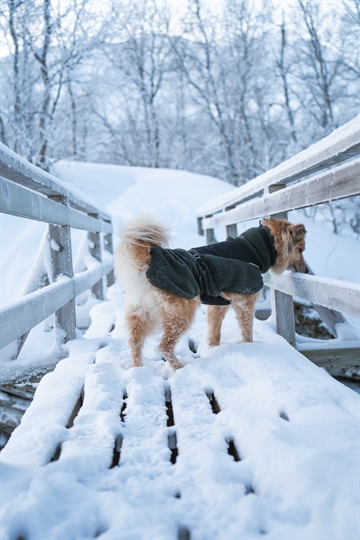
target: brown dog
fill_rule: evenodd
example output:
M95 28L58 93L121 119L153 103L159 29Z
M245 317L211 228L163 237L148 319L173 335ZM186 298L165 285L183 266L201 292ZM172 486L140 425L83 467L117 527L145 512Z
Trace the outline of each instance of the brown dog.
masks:
M130 219L121 234L121 242L115 253L115 273L126 289L126 319L130 334L129 342L133 367L142 366L142 350L145 339L158 327L162 326L163 334L159 349L162 355L174 370L183 367L175 355L174 349L181 335L190 327L201 299L198 289L199 273L192 254L183 250L163 250L169 244L170 236L169 228L147 214ZM266 244L272 252L271 261L268 265L273 272L279 274L288 268L293 271L306 272L307 268L302 254L305 248L305 228L301 224L293 225L286 220L278 220L264 219L261 226L269 239ZM157 271L149 272L156 257L159 253L159 247L167 256L182 256L179 274L187 276L188 269L185 263L189 260L194 276L190 275L189 281L195 286L189 291L174 294L166 276L157 278ZM259 286L257 292L241 294L220 289L221 299L228 299L235 311L242 334L242 342L252 342L253 324L255 305L259 292ZM211 346L219 345L222 322L229 305L210 305L208 309L208 320L209 326L208 341ZM236 249L242 235L229 244L225 243L214 244ZM245 268L255 272L260 272L250 260L246 260ZM222 258L221 264L235 265L233 256L227 259ZM198 259L207 259L202 253L207 248L195 248L194 252L199 251ZM244 290L244 284L237 285L234 290ZM238 281L243 280L240 274ZM156 286L149 282L150 278ZM155 274L156 280L152 278Z

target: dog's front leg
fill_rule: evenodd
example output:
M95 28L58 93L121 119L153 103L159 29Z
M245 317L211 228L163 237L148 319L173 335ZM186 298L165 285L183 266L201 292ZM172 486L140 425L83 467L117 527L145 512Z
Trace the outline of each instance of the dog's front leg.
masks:
M217 306L209 305L207 310L208 330L208 344L211 346L218 346L220 342L221 334L221 329L222 323L229 306Z

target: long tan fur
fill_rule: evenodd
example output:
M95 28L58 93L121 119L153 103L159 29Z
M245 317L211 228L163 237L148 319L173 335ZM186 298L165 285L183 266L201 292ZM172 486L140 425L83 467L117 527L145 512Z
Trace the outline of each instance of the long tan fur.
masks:
M169 228L150 215L141 215L130 220L120 234L121 242L115 253L115 272L117 277L123 284L126 291L126 319L130 335L129 342L133 367L142 366L142 350L145 338L161 325L164 333L158 349L174 370L183 367L177 358L174 351L179 338L191 325L197 308L200 304L200 297L189 299L179 297L152 286L145 276L151 259L151 247L155 245L165 247L169 244L171 237ZM276 273L282 273L287 267L293 271L306 272L306 266L302 253L305 248L305 229L303 225L293 225L285 220L275 220L265 219L262 224L269 227L274 240L278 256L275 265L270 269ZM252 341L255 304L259 294L237 294L222 292L223 296L231 300L231 305L235 311L242 335L242 341ZM213 346L220 343L222 322L229 306L208 306L208 343Z

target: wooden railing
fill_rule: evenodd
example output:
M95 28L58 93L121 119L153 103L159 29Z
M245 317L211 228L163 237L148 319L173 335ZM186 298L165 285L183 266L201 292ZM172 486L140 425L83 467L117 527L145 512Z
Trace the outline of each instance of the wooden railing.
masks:
M237 236L237 223L267 216L274 218L287 218L287 212L350 197L360 195L360 115L335 131L327 137L283 163L242 186L198 208L197 214L199 234L205 234L207 243L216 242L214 229L225 225L228 235ZM293 296L305 299L322 308L321 316L325 314L326 324L334 326L344 320L338 311L360 319L360 286L356 283L350 283L311 275L293 274L286 272L279 277L269 273L265 277L265 283L272 288L272 309L274 313L278 333L286 338L292 345L296 345L293 305ZM329 344L327 350L298 348L313 361L321 365L360 365L360 354L359 343L355 341L336 349Z
M4 347L13 341L18 340L17 350L14 356L18 355L30 330L55 312L55 328L59 341L65 342L75 337L76 322L75 309L75 298L89 288L98 299L104 299L103 277L107 276L108 287L114 282L112 254L113 250L111 217L101 209L70 190L65 184L53 176L32 165L0 143L0 180L1 190L0 211L12 215L48 223L47 239L51 262L51 275L39 274L27 289L24 297L0 310L0 348ZM87 231L91 263L86 271L74 275L71 244L71 228ZM103 248L109 255L104 257Z

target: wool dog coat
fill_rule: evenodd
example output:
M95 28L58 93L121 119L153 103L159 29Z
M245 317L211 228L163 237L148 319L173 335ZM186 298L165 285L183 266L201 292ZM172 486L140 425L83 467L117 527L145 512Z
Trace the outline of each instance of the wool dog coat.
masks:
M249 229L236 238L231 238L226 241L195 248L188 251L181 249L166 249L159 246L151 247L151 262L146 272L147 278L152 285L180 297L191 299L200 294L202 303L217 305L226 305L231 302L221 296L221 292L244 294L252 294L259 291L263 285L262 274L268 271L270 267L275 264L277 255L273 238L268 227L260 225L259 227Z

